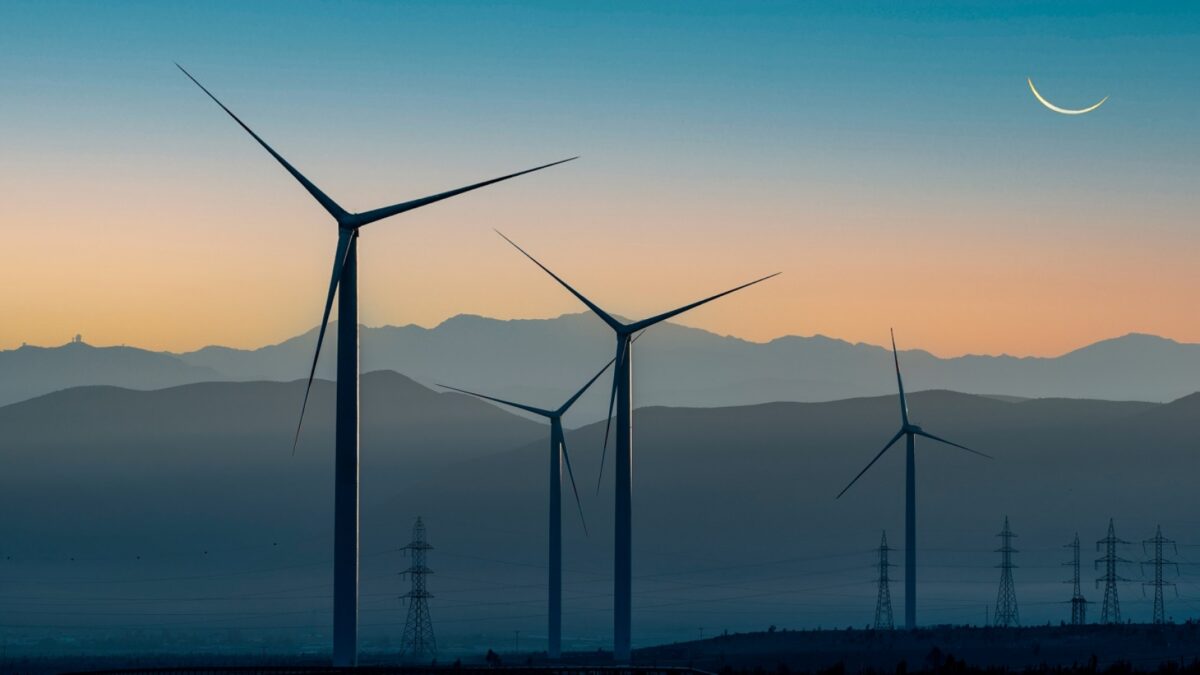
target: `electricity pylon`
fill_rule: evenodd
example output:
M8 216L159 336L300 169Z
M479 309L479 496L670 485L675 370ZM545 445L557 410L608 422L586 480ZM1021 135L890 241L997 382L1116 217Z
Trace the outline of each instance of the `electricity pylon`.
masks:
M399 574L411 577L411 591L401 597L409 601L409 608L402 636L401 647L401 656L412 661L421 661L436 658L436 644L427 600L433 597L426 589L425 576L434 572L425 565L425 553L434 548L425 541L425 529L422 519L418 516L412 531L412 541L401 549L409 553L411 557L411 566Z
M1001 553L1002 561L998 566L1001 570L1001 576L996 605L996 611L994 625L1000 627L1015 627L1020 625L1019 613L1012 574L1012 569L1016 567L1012 560L1012 554L1018 551L1011 546L1011 539L1016 536L1010 529L1007 516L1005 516L1004 527L1001 533L996 536L1002 537L1002 546L994 551Z
M1117 573L1117 564L1131 562L1117 555L1117 546L1131 543L1116 537L1113 522L1111 517L1106 537L1097 542L1097 551L1103 545L1105 549L1105 555L1094 562L1097 570L1101 562L1105 563L1105 574L1094 581L1098 587L1102 580L1105 584L1105 589L1100 622L1106 624L1117 624L1121 622L1117 583L1130 581Z
M1072 542L1063 546L1073 550L1073 560L1062 564L1073 566L1073 578L1063 582L1073 584L1073 593L1070 601L1071 609L1071 625L1084 625L1086 621L1086 607L1088 602L1081 592L1080 575L1080 544L1077 532Z
M882 534L879 548L878 581L878 591L874 622L874 629L879 630L894 630L893 614L890 593L890 585L889 568L895 565L888 563L888 554L892 549L887 545L886 530Z
M1154 545L1154 557L1141 563L1143 567L1147 565L1152 565L1154 569L1154 579L1143 583L1143 594L1146 586L1153 586L1154 593L1153 624L1162 624L1166 623L1163 598L1163 586L1170 586L1175 587L1174 583L1163 580L1163 566L1174 566L1178 576L1178 567L1177 563L1163 558L1163 550L1164 544L1170 544L1177 554L1177 548L1174 541L1163 537L1160 526L1158 526L1155 537L1144 541L1142 546L1145 554L1148 543ZM1175 593L1178 595L1177 586Z

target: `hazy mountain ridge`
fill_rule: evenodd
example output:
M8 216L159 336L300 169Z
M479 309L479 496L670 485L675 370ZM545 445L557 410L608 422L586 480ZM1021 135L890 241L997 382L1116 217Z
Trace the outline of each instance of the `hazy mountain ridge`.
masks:
M189 383L226 379L225 375L209 367L190 363L173 355L124 346L97 348L81 342L72 342L58 347L41 347L25 345L13 350L0 350L0 405L26 399L56 390L89 385L105 385L141 389L154 389Z
M726 406L775 401L822 401L884 394L894 390L889 351L883 347L820 336L784 336L762 344L670 323L650 329L638 344L635 395L638 405ZM470 315L456 316L431 329L413 325L362 328L361 359L363 370L397 370L427 385L440 382L537 404L554 405L567 397L611 356L613 339L602 322L587 314L568 314L557 318L501 321ZM906 380L911 390L940 388L972 393L1028 398L1063 397L1166 402L1192 392L1200 381L1200 346L1147 335L1132 334L1092 344L1057 357L969 356L941 358L919 349L901 351ZM98 348L77 344L45 349L27 347L0 353L0 405L70 386L104 384L146 389L207 380L245 381L250 380L289 381L307 376L316 330L254 351L214 346L183 354L156 353L126 348ZM332 379L337 331L330 331L317 374ZM603 398L603 386L588 395Z
M136 466L144 462L130 458L145 446L188 449L203 448L205 456L236 462L261 461L295 462L304 467L314 462L331 462L334 416L334 383L317 379L313 388L296 452L291 453L305 382L204 382L146 391L109 386L89 386L62 390L0 408L0 448L13 457L53 449L70 454L74 461L98 460L120 466L116 452ZM540 435L542 426L470 397L446 398L393 371L375 371L362 375L361 434L364 453L398 454L387 463L409 462L423 469L447 465L477 453L496 452Z
M26 594L59 598L54 611L90 610L79 619L84 624L213 626L222 631L230 613L246 626L326 624L327 596L294 588L326 589L332 527L332 384L317 381L300 448L289 454L302 382L205 383L143 393L106 387L83 387L0 408L1 450L8 459L0 486L0 508L24 517L0 520L5 578L21 580ZM893 546L902 545L903 451L893 449L843 499L834 496L875 454L900 423L895 395L816 403L777 402L723 408L640 407L635 448L635 633L641 644L694 636L696 625L760 630L766 624L794 627L868 622L874 601L871 548L886 528ZM1054 398L1009 402L937 389L909 397L913 420L931 431L995 456L987 460L948 447L918 440L919 523L921 528L923 621L976 621L981 607L995 598L995 534L1006 514L1020 536L1018 591L1027 623L1059 620L1063 607L1063 546L1077 530L1088 548L1113 517L1119 535L1134 542L1152 535L1154 524L1182 543L1196 541L1192 516L1200 502L1183 477L1196 474L1200 393L1165 404ZM439 640L468 634L510 640L515 626L536 641L543 624L547 448L546 427L456 393L435 393L393 372L363 375L363 539L364 634L395 632L406 610L394 597L405 590L396 573L408 563L396 549L422 514L435 547L430 562ZM604 644L611 627L612 457L597 490L602 424L590 424L567 433L590 534L584 537L572 504L564 505L567 637L571 645ZM206 615L141 619L138 611L154 612L153 598L182 595L217 599L204 601ZM0 598L0 607L13 623L66 623L45 615L45 605ZM1146 619L1147 602L1135 592L1122 597L1126 616ZM150 609L115 605L108 597L145 599ZM1185 597L1200 593L1200 584L1178 578ZM1171 600L1179 618L1189 607Z

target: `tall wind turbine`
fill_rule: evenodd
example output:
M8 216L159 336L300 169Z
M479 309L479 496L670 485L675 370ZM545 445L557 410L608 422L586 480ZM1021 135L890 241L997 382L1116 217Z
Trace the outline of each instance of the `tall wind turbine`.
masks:
M253 131L180 65L176 66L215 102L283 167L336 221L338 232L332 274L293 445L295 450L335 294L338 298L338 328L335 454L334 614L333 666L354 666L357 661L359 539L359 342L357 308L357 238L362 226L483 187L575 159L568 159L432 195L364 212L352 213L344 209L303 175Z
M609 420L615 403L617 416L616 431L615 523L614 568L614 659L620 663L628 663L631 655L631 605L632 487L633 449L632 428L633 416L632 393L632 343L638 333L654 325L719 298L778 275L773 274L667 312L635 322L623 323L585 297L510 239L498 232L507 241L577 298L613 330L616 338L616 350L613 387L610 395ZM605 450L608 433L606 427Z
M612 364L611 360L564 403L556 409L543 409L445 385L437 386L525 411L548 419L551 425L550 442L550 454L549 555L548 624L548 658L557 659L561 656L562 559L561 527L561 492L562 468L565 463L585 533L587 529L577 488L566 447L561 418L571 407Z
M902 436L906 438L906 530L905 553L905 629L912 630L916 628L916 514L915 491L915 437L919 436L964 450L971 453L990 459L989 455L934 435L911 423L909 419L907 403L898 362L898 355L892 330L892 345L899 395L900 412L902 425L900 429L866 467L838 494L837 498L841 498L859 478L877 462Z

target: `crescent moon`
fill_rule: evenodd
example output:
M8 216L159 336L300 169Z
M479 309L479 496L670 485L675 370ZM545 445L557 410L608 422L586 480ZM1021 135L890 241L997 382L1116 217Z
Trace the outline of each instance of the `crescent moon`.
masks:
M1052 111L1066 115L1081 115L1095 110L1108 100L1109 96L1106 96L1098 102L1091 106L1083 109L1074 110L1061 108L1047 101L1038 91L1034 85L1031 78L1026 79L1033 94L1041 104Z

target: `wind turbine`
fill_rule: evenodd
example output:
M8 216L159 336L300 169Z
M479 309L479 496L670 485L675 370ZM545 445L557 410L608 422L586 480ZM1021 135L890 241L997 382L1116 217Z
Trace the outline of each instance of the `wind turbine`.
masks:
M614 659L619 663L629 663L631 652L631 615L632 465L632 426L633 418L632 395L632 343L637 334L654 325L719 298L778 275L772 274L712 296L640 321L625 323L618 320L581 294L505 235L497 233L549 275L585 305L614 331L616 339L616 350L613 387L611 392L608 418L610 423L615 402L617 415L615 448L616 452L614 576ZM608 429L606 424L605 449L607 445Z
M550 447L549 555L548 630L548 658L557 659L561 656L561 576L562 572L561 513L561 492L562 468L565 463L585 533L587 529L580 499L566 447L561 418L571 407L612 364L612 359L564 403L556 409L542 409L446 385L437 385L444 388L525 411L548 419L551 426Z
M964 450L971 453L990 459L990 455L983 453L934 435L911 423L909 419L907 403L898 362L898 355L892 330L892 345L899 396L900 411L902 425L900 429L874 458L837 496L839 500L860 477L876 463L902 436L906 438L906 513L905 572L905 629L912 630L916 628L916 542L915 463L915 437L919 436Z
M359 377L357 295L357 238L362 226L483 187L575 159L571 158L444 192L359 213L348 212L298 171L180 65L175 65L219 106L281 165L336 221L338 232L332 274L293 445L295 451L335 293L338 297L338 329L335 452L334 616L333 666L354 666L357 660L359 539Z

